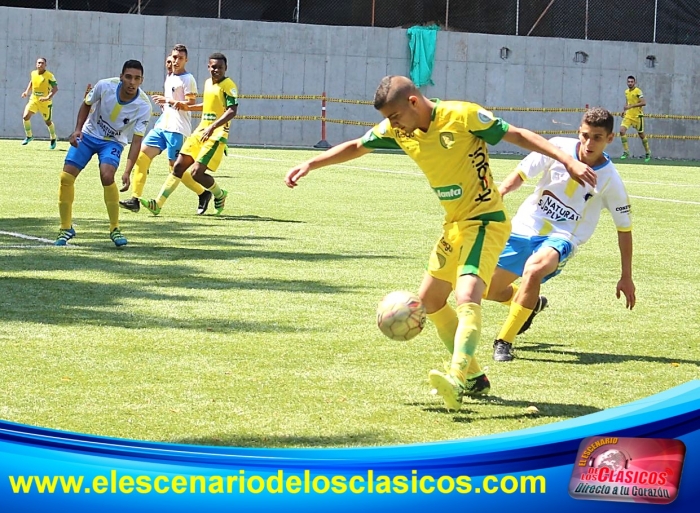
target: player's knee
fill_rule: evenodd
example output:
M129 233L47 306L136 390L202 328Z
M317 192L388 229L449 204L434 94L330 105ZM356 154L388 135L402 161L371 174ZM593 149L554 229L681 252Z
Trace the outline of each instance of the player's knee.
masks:
M536 262L526 265L523 274L523 282L530 281L541 283L544 278L549 274L549 266L547 262L543 262L539 261L541 262Z

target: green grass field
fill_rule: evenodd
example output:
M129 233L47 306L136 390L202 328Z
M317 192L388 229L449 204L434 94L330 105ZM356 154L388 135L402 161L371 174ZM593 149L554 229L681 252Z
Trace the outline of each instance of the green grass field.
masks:
M595 235L560 276L543 286L551 305L516 343L520 358L508 364L492 362L491 344L507 312L501 304L485 303L483 337L477 353L492 382L492 395L480 400L467 399L460 414L446 414L440 399L429 395L427 373L449 358L432 325L411 342L401 343L384 338L375 325L375 305L387 291L418 288L427 258L441 230L442 213L437 200L413 162L403 155L373 154L345 165L313 172L295 191L283 186L286 169L312 155L310 151L232 149L215 178L231 192L223 216L195 216L196 197L182 185L158 216L123 212L121 225L130 245L118 251L108 238L108 223L95 162L77 180L74 214L77 236L72 247L56 248L45 242L19 238L11 233L53 240L58 230L57 187L67 142L52 152L44 140L22 147L18 141L0 141L3 164L0 176L0 359L0 418L21 423L108 436L183 443L270 447L387 445L461 438L519 429L577 417L639 399L697 378L700 361L700 270L700 173L695 164L630 162L618 166L633 198L637 306L631 313L615 295L620 263L614 226L605 212ZM168 171L163 155L155 160L146 188L147 195L156 195ZM498 181L514 167L513 158L494 158L491 165ZM531 188L524 187L506 199L511 214Z

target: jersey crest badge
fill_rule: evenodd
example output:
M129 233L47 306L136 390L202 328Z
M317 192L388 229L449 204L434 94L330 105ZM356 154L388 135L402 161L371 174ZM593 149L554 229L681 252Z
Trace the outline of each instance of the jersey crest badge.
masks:
M446 149L450 149L455 143L454 138L454 134L450 132L440 132L439 137L441 145Z

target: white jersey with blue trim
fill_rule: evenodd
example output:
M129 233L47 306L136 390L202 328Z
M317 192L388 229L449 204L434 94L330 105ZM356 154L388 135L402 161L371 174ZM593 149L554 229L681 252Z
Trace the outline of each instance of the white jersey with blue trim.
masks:
M191 122L191 116L190 111L178 110L169 105L163 105L163 112L156 123L155 127L165 131L177 133L187 136L191 135L192 131ZM195 78L191 73L187 72L182 74L172 74L167 77L164 84L164 95L166 99L177 101L187 101L187 96L197 95L197 87Z
M592 235L598 223L602 209L607 209L611 214L618 231L631 231L630 202L623 182L610 158L605 154L605 162L593 168L597 176L597 184L594 189L589 185L582 186L572 179L563 164L549 157L533 152L520 162L516 169L524 180L543 174L534 191L522 204L512 220L512 233L524 236L548 236L564 238L572 243L575 247L586 242ZM551 143L578 159L579 139L557 137L550 139Z
M151 102L147 95L139 88L135 98L125 103L119 100L119 93L121 86L120 78L116 77L98 81L85 97L84 102L92 107L83 128L82 132L98 139L114 141L126 146L134 135L143 136L150 121L152 110Z

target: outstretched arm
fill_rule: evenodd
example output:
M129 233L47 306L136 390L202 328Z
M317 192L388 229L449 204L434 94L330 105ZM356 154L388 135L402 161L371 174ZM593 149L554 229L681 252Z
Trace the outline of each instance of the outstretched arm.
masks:
M626 297L626 308L631 310L634 306L636 302L635 287L632 277L632 256L633 252L632 235L631 231L618 231L618 242L621 258L621 277L616 288L616 297L619 298L621 293Z
M507 176L503 181L499 187L499 192L503 197L510 192L517 190L524 182L519 170L516 169Z
M530 151L534 151L559 161L564 165L572 178L580 184L588 183L595 188L597 177L595 172L587 165L577 160L571 155L565 152L551 143L543 137L529 130L510 125L507 133L503 136L503 140L511 143Z
M31 80L30 80L25 91L21 94L22 98L26 98L30 93L32 89L32 84Z
M289 170L285 178L285 182L288 187L292 188L298 185L298 180L309 173L312 170L327 166L341 163L355 159L372 151L372 149L365 147L362 143L362 139L357 139L348 141L332 148L303 163L300 164Z

